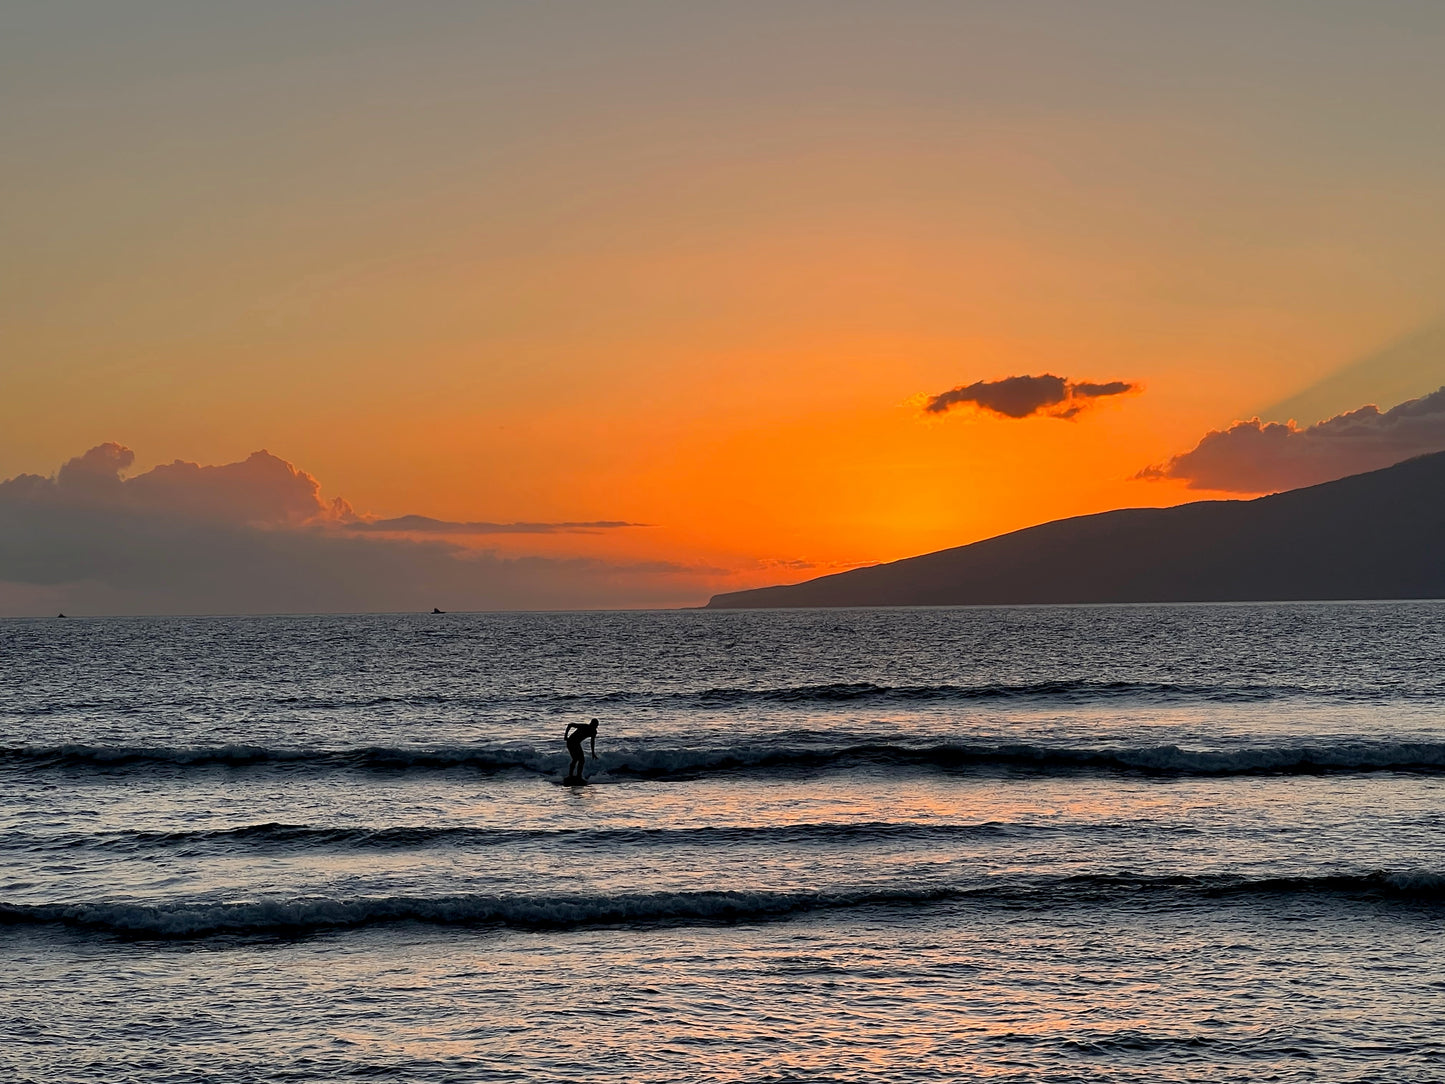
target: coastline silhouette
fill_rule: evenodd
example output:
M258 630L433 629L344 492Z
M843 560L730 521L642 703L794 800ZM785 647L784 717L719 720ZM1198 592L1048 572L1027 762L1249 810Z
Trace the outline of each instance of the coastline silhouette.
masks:
M586 782L583 773L585 757L582 745L583 740L590 740L592 759L596 759L595 743L599 720L593 717L588 724L569 723L564 731L564 740L571 758L566 776L562 781L564 785L579 785Z
M1417 457L1380 470L1248 500L1206 500L1164 508L1130 508L1057 520L963 546L784 585L714 595L705 609L739 608L1134 603L1445 598L1445 565L1439 558L1445 539L1445 512L1436 496L1445 485L1445 451Z

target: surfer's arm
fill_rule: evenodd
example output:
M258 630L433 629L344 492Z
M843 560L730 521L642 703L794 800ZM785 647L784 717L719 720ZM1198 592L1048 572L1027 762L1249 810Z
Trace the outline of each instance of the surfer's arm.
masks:
M596 759L595 742L595 734L591 738L591 755L594 760Z

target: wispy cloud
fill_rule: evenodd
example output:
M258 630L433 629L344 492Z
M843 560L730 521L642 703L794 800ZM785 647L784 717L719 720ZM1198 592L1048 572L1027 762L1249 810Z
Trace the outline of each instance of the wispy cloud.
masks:
M1137 391L1139 385L1124 381L1097 382L1081 381L1076 383L1052 373L1035 376L1013 376L993 381L981 381L956 387L928 398L923 409L928 413L943 414L958 406L970 406L996 416L1018 420L1036 415L1069 420L1076 416L1095 399Z
M822 561L799 558L763 558L758 560L758 566L765 569L788 572L793 571L808 571L827 573L869 566L880 563L876 561Z
M1314 484L1391 465L1406 458L1445 449L1445 392L1445 387L1382 412L1371 404L1304 428L1288 423L1262 423L1258 418L1237 422L1227 429L1208 432L1193 449L1138 472L1137 478L1151 480L1176 479L1186 481L1188 488L1243 493L1265 493Z
M417 534L475 535L585 533L624 528L645 527L650 525L620 520L544 522L521 522L451 521L413 514L390 518L365 520L356 519L346 523L346 529L367 532Z

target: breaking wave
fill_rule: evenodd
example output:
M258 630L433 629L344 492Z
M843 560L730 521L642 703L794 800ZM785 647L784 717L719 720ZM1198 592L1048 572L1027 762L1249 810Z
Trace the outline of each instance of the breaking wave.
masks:
M236 744L176 747L70 744L53 746L0 747L0 765L40 769L188 768L277 766L306 771L429 769L471 768L483 771L534 768L548 771L552 762L566 759L539 753L530 748L373 746L333 750Z
M808 823L761 826L708 826L675 828L617 827L509 829L458 825L425 825L373 828L264 823L223 828L167 831L125 830L92 834L27 835L10 832L0 842L0 849L59 851L85 849L126 853L171 850L193 853L237 849L278 849L290 852L302 849L386 850L438 846L479 848L522 845L533 842L551 845L583 838L592 847L661 846L809 845L923 842L990 838L1026 834L1057 834L1061 826L986 822L976 824L872 821L868 822ZM1131 830L1133 824L1107 824L1094 827L1108 831Z
M1041 908L1113 900L1142 893L1206 899L1228 896L1314 896L1431 902L1445 900L1445 875L1430 872L1374 873L1359 875L1254 879L1219 877L1101 875L957 886L869 886L834 890L653 892L606 895L497 895L403 896L344 899L318 897L222 903L177 901L172 903L88 902L25 905L0 903L0 925L55 925L127 937L191 939L225 935L284 936L412 922L432 925L564 930L588 926L678 925L770 921L820 911L893 906L917 906L961 901Z
M1173 745L1125 747L1077 747L1025 744L962 743L914 745L879 740L840 747L766 744L710 749L645 748L608 752L598 758L596 779L680 779L711 772L762 774L800 770L821 771L927 769L961 772L971 770L1012 770L1039 773L1124 772L1167 776L1395 772L1435 772L1445 770L1445 743L1409 743L1361 740L1323 744L1273 745L1221 750L1186 749ZM447 746L441 747L374 746L328 750L241 745L170 747L62 745L0 747L0 767L29 771L182 771L211 768L271 768L296 772L469 770L484 773L553 774L565 765L566 757L526 747Z
M1010 684L884 686L869 682L820 684L773 688L717 688L700 691L666 694L665 698L706 707L751 703L797 704L866 701L925 702L930 701L959 702L1055 699L1073 702L1126 699L1157 701L1205 699L1219 701L1255 701L1310 694L1328 694L1332 691L1257 684L1230 686L1123 681L1051 680L1039 682ZM633 694L614 694L625 700Z
M1135 701L1158 704L1180 702L1249 703L1306 698L1372 702L1382 700L1441 696L1441 688L1335 686L1248 682L1225 684L1073 679L1012 683L892 685L869 682L841 682L770 687L721 687L686 690L582 690L571 692L421 693L357 696L334 695L238 696L228 699L228 708L263 714L422 709L445 711L492 712L505 709L524 713L548 705L554 711L578 705L623 705L669 709L724 709L752 705L820 705L854 703L965 703L1053 701L1076 705L1098 702ZM125 695L116 697L45 701L11 709L18 716L39 716L102 712L132 714L168 709L214 708L214 700L205 697L176 699L141 705Z

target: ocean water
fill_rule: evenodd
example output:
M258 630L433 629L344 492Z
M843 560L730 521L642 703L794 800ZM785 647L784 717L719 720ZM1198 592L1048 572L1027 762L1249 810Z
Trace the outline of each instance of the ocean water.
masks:
M0 621L0 1080L20 1082L517 1081L1445 1081L1445 603L830 610ZM602 719L589 786L562 787L564 725Z

